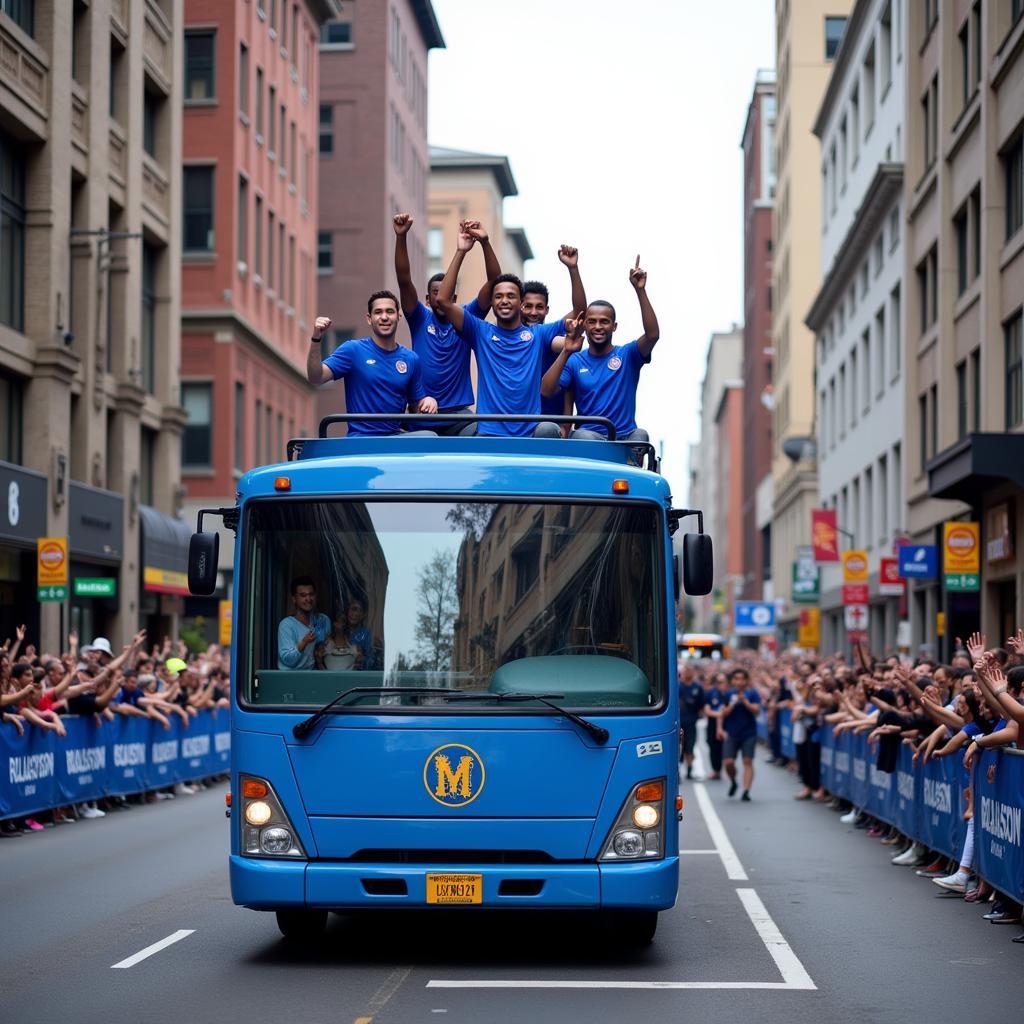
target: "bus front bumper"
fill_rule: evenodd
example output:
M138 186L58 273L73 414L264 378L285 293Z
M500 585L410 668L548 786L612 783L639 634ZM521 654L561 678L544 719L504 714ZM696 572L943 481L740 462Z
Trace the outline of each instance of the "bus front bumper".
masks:
M261 911L294 908L319 908L337 910L380 908L437 908L437 904L427 904L427 875L441 873L482 875L481 903L470 905L493 909L556 908L664 910L674 906L678 883L678 858L630 863L590 863L527 865L463 864L417 865L290 861L230 856L231 891L234 903Z

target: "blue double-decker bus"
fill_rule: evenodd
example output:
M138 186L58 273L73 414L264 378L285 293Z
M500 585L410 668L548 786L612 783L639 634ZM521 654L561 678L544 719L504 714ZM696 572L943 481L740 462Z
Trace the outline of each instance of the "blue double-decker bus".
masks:
M711 583L711 540L699 531L682 535L681 555L673 556L672 533L690 510L675 509L652 450L611 441L569 441L512 437L329 437L330 416L315 439L289 442L289 461L251 471L240 480L235 508L202 510L189 553L192 592L212 593L217 567L217 533L203 531L203 516L220 515L235 532L232 663L231 888L235 904L274 913L285 937L310 939L324 927L329 912L398 908L587 909L602 913L626 941L651 941L659 912L675 904L678 875L678 703L676 697L675 604L683 577L689 593L707 593Z

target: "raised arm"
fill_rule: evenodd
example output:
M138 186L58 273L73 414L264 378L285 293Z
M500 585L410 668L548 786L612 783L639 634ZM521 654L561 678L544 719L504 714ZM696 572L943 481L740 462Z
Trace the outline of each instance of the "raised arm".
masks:
M411 266L407 243L407 235L414 221L410 214L402 213L394 216L393 225L396 236L394 262L402 311L407 317L417 308L419 301L411 273Z
M319 386L333 379L333 374L327 365L322 362L320 343L323 336L332 324L331 318L324 316L318 316L315 321L313 332L311 338L311 345L307 357L307 379L311 384Z
M449 322L455 327L456 331L461 332L464 325L464 310L454 300L458 278L465 256L472 248L476 241L474 237L466 232L459 231L456 252L441 284L437 300Z
M638 297L642 318L643 334L638 340L638 348L642 356L646 359L650 358L652 351L660 336L659 324L646 291L647 271L640 269L640 258L637 254L635 266L629 271L629 279Z
M585 311L581 311L575 318L567 318L565 322L566 326L566 335L564 343L551 366L542 378L541 393L543 397L552 397L560 391L559 379L569 357L574 352L580 351L583 346L583 338L582 327Z
M567 268L569 274L571 287L571 299L573 307L572 312L575 317L586 311L587 305L587 298L578 267L578 248L564 244L559 247L558 258Z
M479 221L465 221L460 225L460 229L471 235L480 244L484 258L486 280L477 295L477 305L485 312L491 308L491 298L495 281L502 272L499 260L491 245L487 232L483 229Z

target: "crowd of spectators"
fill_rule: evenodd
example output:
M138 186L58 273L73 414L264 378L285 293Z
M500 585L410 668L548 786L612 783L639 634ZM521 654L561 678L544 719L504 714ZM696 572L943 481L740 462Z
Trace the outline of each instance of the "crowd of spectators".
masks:
M964 644L958 637L949 665L922 655L915 660L896 655L875 659L863 645L855 645L851 659L840 653L823 657L785 654L769 660L749 651L737 651L733 663L693 660L680 663L680 697L685 749L688 723L692 732L698 716L706 718L712 781L721 777L723 739L729 753L731 707L751 707L750 698L757 696L767 719L769 762L790 770L801 783L793 798L820 802L841 814L840 820L891 848L893 865L911 868L944 890L972 903L987 903L985 919L995 924L1021 924L1023 907L976 875L974 813L969 784L962 813L967 835L955 862L823 788L821 768L821 733L829 725L837 736L847 731L867 736L869 751L878 772L895 772L901 745L911 747L913 765L923 765L933 758L962 759L965 783L978 750L1024 746L1024 705L1021 693L1024 682L1024 631L1019 630L1001 647L988 647L985 635L974 633ZM797 757L785 756L782 738L783 709L787 710ZM726 759L725 765L735 793L735 770ZM695 700L693 682L701 682L704 696ZM743 789L750 790L752 762ZM1024 933L1012 940L1024 944Z
M26 628L20 626L13 641L8 638L0 648L0 735L11 729L23 736L30 729L48 730L65 737L65 716L91 716L99 728L121 716L149 717L168 731L175 716L185 729L201 709L229 706L229 652L214 644L201 653L190 653L184 642L167 637L155 645L148 644L145 630L141 630L116 655L108 639L100 636L82 647L75 631L68 635L66 649L60 653L42 652L26 640ZM41 831L44 827L103 817L107 811L126 809L136 804L192 794L207 786L210 780L196 780L128 797L121 796L53 809L35 816L0 820L0 838Z

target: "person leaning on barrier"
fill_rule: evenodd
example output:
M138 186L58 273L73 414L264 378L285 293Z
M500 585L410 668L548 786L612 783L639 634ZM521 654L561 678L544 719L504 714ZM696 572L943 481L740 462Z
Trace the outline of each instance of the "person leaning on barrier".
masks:
M437 412L437 402L424 390L420 357L410 349L400 346L396 339L398 324L401 316L397 297L387 289L372 293L367 303L366 321L372 332L369 336L344 342L322 361L320 353L322 339L332 324L330 317L320 315L316 318L307 360L307 376L310 383L320 386L334 380L344 379L346 407L349 413L380 414L402 414L408 411L430 415ZM349 435L394 435L400 432L400 421L355 421L348 423ZM413 431L430 435L434 431Z

